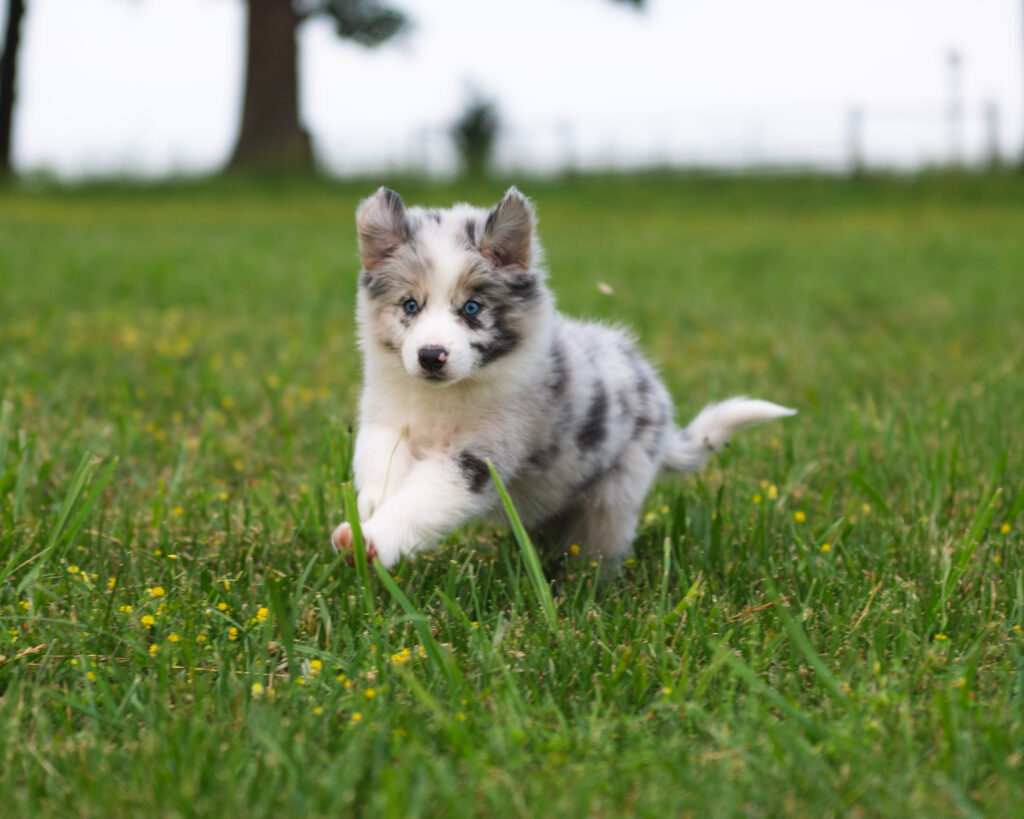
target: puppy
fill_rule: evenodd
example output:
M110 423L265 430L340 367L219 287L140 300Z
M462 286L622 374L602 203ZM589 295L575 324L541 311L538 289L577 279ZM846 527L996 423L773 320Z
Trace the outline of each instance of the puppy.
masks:
M691 472L700 468L739 428L796 412L765 401L735 398L705 407L685 429L674 427L672 401L653 368L622 331L597 324L577 322L558 313L545 279L532 206L513 186L490 211L459 204L447 210L407 208L398 194L383 187L359 206L356 218L362 267L358 288L357 315L365 378L353 461L358 511L369 556L388 568L401 558L435 546L446 534L497 505L498 497L487 466L493 463L532 536L547 549L566 550L575 544L583 557L614 569L629 552L643 498L659 471ZM341 552L353 548L350 524L343 523L331 534L332 545Z

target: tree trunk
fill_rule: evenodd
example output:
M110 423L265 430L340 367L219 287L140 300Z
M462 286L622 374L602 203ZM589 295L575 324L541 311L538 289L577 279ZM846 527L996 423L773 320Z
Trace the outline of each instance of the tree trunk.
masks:
M25 10L25 0L9 0L3 51L0 57L0 177L11 174L11 137L16 88L16 79L17 59L20 42L20 29Z
M293 169L307 170L312 168L313 160L310 137L299 121L298 102L297 34L299 18L293 6L293 0L246 0L248 18L247 37L246 76L241 131L229 165L234 169L278 170Z

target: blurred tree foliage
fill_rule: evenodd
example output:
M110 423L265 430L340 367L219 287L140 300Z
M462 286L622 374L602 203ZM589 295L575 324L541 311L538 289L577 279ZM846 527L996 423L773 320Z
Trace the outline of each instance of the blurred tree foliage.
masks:
M481 177L487 172L493 152L494 145L500 126L500 120L495 103L480 96L475 96L469 101L461 114L452 126L451 134L461 161L463 172L470 177Z

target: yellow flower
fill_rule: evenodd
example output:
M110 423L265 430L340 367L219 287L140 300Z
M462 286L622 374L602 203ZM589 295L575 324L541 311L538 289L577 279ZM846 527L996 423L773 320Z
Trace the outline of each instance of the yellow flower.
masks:
M119 611L123 613L128 613L132 612L133 606L126 604L119 607Z
M346 675L343 673L339 673L336 677L336 681L340 682L344 682L346 679Z
M314 715L319 715L323 713L323 707L318 705L314 707L313 712Z
M262 622L266 620L269 612L267 607L259 607L256 614L256 619L258 622Z
M219 602L217 605L217 609L221 611L227 611L229 608L228 604L224 602Z
M750 499L755 503L760 503L761 501L761 494L759 491L755 496Z
M149 651L150 655L156 655L159 651L159 646L155 644L151 644L149 648Z
M174 554L169 554L168 556L167 554L167 559L172 560L176 560L178 559L178 555Z
M149 628L155 624L155 618L151 615L144 615L141 619L141 623Z
M777 487L772 483L768 488L767 493L769 500L776 500L778 496L778 491Z
M318 659L314 659L310 661L310 670L311 676L318 676L323 666L322 661Z
M662 694L666 696L670 695L671 694L673 689L672 688L668 686L664 686L662 689Z
M937 641L944 641L948 640L948 639L947 635L940 633L938 633L934 635L934 640Z
M262 684L258 682L256 682L251 685L251 694L253 698L258 699L264 694L264 688Z
M648 512L645 517L645 523L651 523L656 520L656 515L652 512Z
M1018 624L1012 627L1014 631L1015 631L1019 634L1023 633L1022 632L1022 627Z
M159 557L163 554L161 549L155 549L153 553L155 556Z
M861 508L864 515L871 514L872 508L869 503L864 503Z
M71 659L70 661L70 665L74 667L78 665L78 660L76 659Z
M205 634L201 634L197 636L196 641L201 644L206 642L207 638Z
M1011 525L1009 522L1005 522L1001 525L1000 530L1000 534L1008 534L1011 530Z
M826 553L830 552L832 547L830 543L826 542L827 543L822 544L821 549L822 552Z
M465 713L460 711L461 712L457 712L455 716L458 721L462 722L466 721L466 717Z
M173 633L168 636L168 640L173 643L176 643L180 641L180 637L177 633Z
M172 513L175 515L181 515L185 512L181 506L177 506L173 508Z
M233 626L228 629L229 635L229 641L236 641L238 637L238 628Z
M27 611L29 610L31 605L29 601L19 601L19 605L23 610Z
M798 523L803 523L806 519L806 514L802 511L798 511L794 513L794 520Z
M148 591L151 596L155 598L165 596L165 589L161 586L156 586L149 589Z
M569 549L571 554L576 557L580 552L580 548L578 544L572 544Z
M224 590L230 590L230 583L228 580L224 580L223 579L222 584Z
M374 699L377 695L376 689L371 687L364 692L364 696L368 699Z
M358 722L362 720L362 714L359 712L354 712L351 716L351 720L354 722Z
M1002 560L1001 556L997 555L992 557L992 559L995 565L997 565L997 566L1001 564Z
M96 680L96 676L94 672L90 671L88 672L87 673L87 677L90 681L94 681Z
M78 566L72 564L67 567L67 571L72 574L78 574L80 570Z
M660 510L661 514L663 515L667 515L670 511L668 506L667 505L663 505Z
M112 590L116 587L117 579L116 577L109 577L107 583L108 589Z
M475 629L479 628L479 624L478 621L471 621L470 624L473 629Z

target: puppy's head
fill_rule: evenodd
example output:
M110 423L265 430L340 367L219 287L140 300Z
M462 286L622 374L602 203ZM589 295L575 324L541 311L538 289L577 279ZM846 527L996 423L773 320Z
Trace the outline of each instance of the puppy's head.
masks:
M444 386L478 375L494 362L513 355L534 326L548 297L538 265L540 252L534 233L534 215L528 200L513 187L490 211L459 205L445 211L406 207L398 194L383 187L361 204L356 215L361 261L359 314L364 346L400 361L408 375Z

